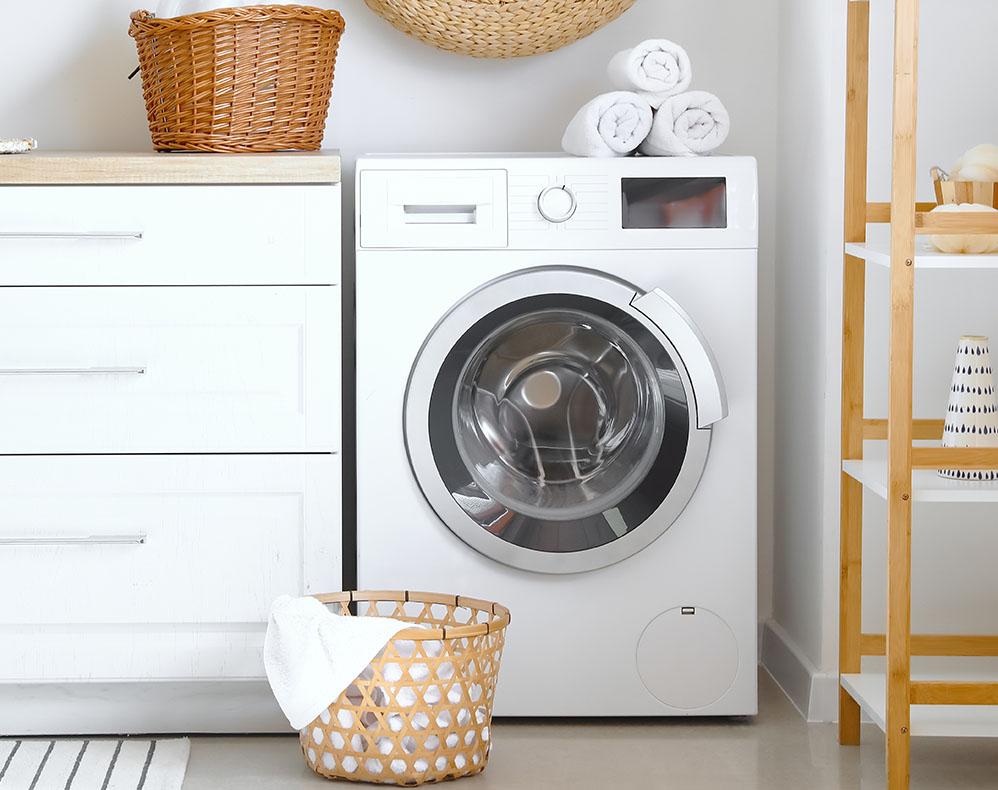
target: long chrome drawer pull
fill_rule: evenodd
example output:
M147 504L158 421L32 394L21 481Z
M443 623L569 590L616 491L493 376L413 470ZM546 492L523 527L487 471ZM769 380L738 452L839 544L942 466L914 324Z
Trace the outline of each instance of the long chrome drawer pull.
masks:
M147 368L143 367L92 367L70 368L0 368L0 375L11 376L31 376L64 375L138 375L145 374Z
M6 232L0 231L0 239L30 239L53 240L143 240L143 231L103 232L24 232L12 231Z
M146 534L138 534L134 535L102 535L80 536L56 536L48 537L22 536L8 537L0 536L0 545L46 546L53 545L140 545L146 542Z

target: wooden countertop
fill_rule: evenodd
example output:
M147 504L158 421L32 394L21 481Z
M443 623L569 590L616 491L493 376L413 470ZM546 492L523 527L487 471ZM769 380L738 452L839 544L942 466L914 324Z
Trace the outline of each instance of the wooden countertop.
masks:
M339 152L332 150L323 151L262 154L143 153L124 153L69 151L36 151L24 154L0 155L0 185L115 185L138 184L320 184L339 183L341 174Z

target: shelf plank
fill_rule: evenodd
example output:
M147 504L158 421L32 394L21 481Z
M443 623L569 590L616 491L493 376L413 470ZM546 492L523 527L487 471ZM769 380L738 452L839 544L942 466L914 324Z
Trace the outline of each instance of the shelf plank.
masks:
M945 254L935 250L927 240L921 238L916 242L915 263L916 268L929 269L998 269L998 253L979 255ZM890 265L890 239L878 239L861 243L845 243L845 253L888 269Z
M961 469L998 469L998 448L924 447L917 447L912 450L912 464L914 468L923 469L936 469L940 468Z
M923 212L916 213L916 232L923 235L991 235L998 234L998 213L978 211L964 211L943 213Z
M989 635L943 634L911 634L911 655L916 656L936 656L959 657L978 656L993 657L998 656L998 636ZM884 656L886 652L886 637L884 633L875 634L863 633L861 637L861 650L863 656Z
M912 494L914 502L992 503L998 502L998 482L979 482L959 481L941 477L933 470L914 470L912 477ZM887 495L887 483L888 477L886 460L848 460L843 462L843 471L852 478L862 483L865 488L885 499Z
M944 420L930 419L915 419L913 423L913 440L932 440L937 441L941 440L944 430ZM888 419L863 419L863 438L867 440L886 440L888 432Z
M911 685L912 704L937 705L958 705L962 706L977 705L998 706L998 683L965 681L914 681Z
M913 705L911 709L911 723L910 732L913 737L998 737L998 706L965 705ZM883 673L842 674L841 679L842 687L858 702L863 710L881 730L886 730L886 679Z
M986 211L936 212L937 203L915 203L915 232L921 235L972 234L992 235L998 233L998 214ZM890 203L867 203L865 219L866 223L887 224L891 222L892 207Z
M891 204L886 202L868 202L866 208L866 223L891 223ZM934 202L916 202L915 207L916 213L930 212L939 205Z

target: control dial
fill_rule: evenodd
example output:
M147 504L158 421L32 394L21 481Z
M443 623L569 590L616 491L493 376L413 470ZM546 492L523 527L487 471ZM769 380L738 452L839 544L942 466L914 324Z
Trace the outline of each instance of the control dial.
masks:
M538 211L544 219L552 223L563 223L570 219L575 213L577 206L577 201L575 195L567 186L560 185L546 188L539 194L537 202Z

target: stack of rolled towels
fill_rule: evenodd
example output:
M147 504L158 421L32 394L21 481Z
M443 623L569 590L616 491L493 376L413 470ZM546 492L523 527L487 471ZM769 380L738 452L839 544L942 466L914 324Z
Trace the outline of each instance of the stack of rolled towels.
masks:
M709 154L724 143L730 128L730 120L726 109L716 95L703 91L689 90L692 80L692 68L688 54L680 45L665 39L650 39L614 56L608 66L608 75L615 90L596 97L581 108L569 124L562 140L562 148L572 155L590 157L609 157L626 156L637 152L652 156L692 156Z

